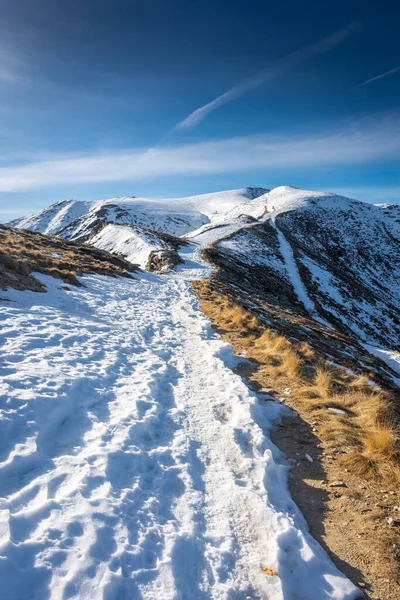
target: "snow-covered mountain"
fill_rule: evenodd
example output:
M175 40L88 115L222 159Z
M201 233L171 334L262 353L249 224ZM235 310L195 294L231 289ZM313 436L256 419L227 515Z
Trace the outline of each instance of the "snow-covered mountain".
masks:
M135 225L175 235L183 235L224 214L237 206L264 194L267 190L260 188L245 188L241 189L189 197L168 199L134 198L117 198L87 202L71 200L58 202L43 210L32 215L13 221L10 225L51 235L55 235L69 239L83 241L87 239L108 223L123 225Z
M232 275L240 269L241 277L256 281L262 292L277 300L277 289L281 302L294 304L299 301L306 312L348 334L357 336L361 341L376 344L384 344L399 349L400 329L398 310L400 299L400 225L396 208L377 206L331 194L279 187L259 198L254 202L265 209L259 219L236 216L241 207L234 210L232 219L227 215L216 224L203 226L188 237L193 241L197 241L205 248L211 244L220 255L219 260L232 265Z

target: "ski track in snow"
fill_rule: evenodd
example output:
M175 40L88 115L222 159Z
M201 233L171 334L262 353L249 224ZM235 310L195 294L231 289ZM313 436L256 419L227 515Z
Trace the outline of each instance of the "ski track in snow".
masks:
M0 498L0 573L2 600L101 600L197 600L218 599L351 600L362 595L334 566L307 531L305 521L287 491L287 463L268 437L268 430L287 408L254 394L230 368L238 362L229 345L222 342L200 310L188 279L200 277L209 269L188 248L185 265L168 278L145 274L132 281L92 275L84 278L85 287L62 291L60 282L40 275L49 288L46 294L10 291L1 294L11 301L2 302L0 340L1 345ZM263 565L278 572L273 578L262 572Z

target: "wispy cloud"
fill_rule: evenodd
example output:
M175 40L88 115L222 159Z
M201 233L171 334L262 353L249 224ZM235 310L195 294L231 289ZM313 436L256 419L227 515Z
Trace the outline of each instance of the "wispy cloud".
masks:
M31 161L19 165L0 168L0 191L5 192L39 189L48 186L64 186L64 194L72 184L89 182L134 181L150 178L174 176L188 176L251 171L262 171L265 176L278 170L284 171L302 168L369 163L380 160L400 157L400 119L392 118L379 124L370 121L337 130L330 134L311 135L304 137L287 136L273 139L267 135L232 138L156 148L144 154L142 147L99 154L71 155L51 159Z
M304 47L284 57L268 68L262 71L255 76L237 84L210 102L202 106L191 113L183 120L175 126L176 129L189 129L198 125L205 117L218 108L243 95L259 87L317 55L322 54L338 44L358 28L358 24L352 22L352 24L315 44Z
M395 74L400 71L400 66L398 66L388 71L378 75L365 81L357 86L355 87L360 87L365 86L376 81L387 77Z
M24 83L26 78L25 71L25 63L19 55L12 44L10 44L6 39L0 40L0 81L4 84Z

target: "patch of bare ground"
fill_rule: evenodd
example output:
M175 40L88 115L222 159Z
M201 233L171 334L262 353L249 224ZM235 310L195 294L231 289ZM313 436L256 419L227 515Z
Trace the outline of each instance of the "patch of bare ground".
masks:
M121 257L103 251L90 246L76 243L30 231L22 230L0 225L0 289L6 290L10 287L19 290L27 289L39 292L44 292L45 288L39 280L34 277L31 273L42 273L62 280L67 284L80 285L77 277L84 274L97 273L102 275L131 277L133 272L137 271L137 266L130 263Z
M285 453L292 465L290 483L292 495L304 514L312 534L325 549L340 570L362 589L368 599L397 600L400 596L400 474L398 412L399 400L394 388L375 377L361 366L357 372L333 364L321 348L288 335L285 326L280 332L274 320L275 332L261 320L258 312L248 310L228 295L211 280L192 282L202 309L237 354L245 355L250 361L241 365L239 371L253 389L266 392L294 409L293 418L286 418L273 433L273 441Z

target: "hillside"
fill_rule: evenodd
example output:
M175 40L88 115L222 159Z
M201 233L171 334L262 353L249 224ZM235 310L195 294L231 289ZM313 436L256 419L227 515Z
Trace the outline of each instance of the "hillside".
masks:
M65 284L80 285L78 277L85 274L96 273L109 276L121 276L130 278L138 268L120 256L112 255L90 246L75 243L44 235L39 233L19 230L6 226L0 225L0 290L11 288L19 290L45 291L46 287L36 275L40 274L62 280Z
M363 598L363 594L337 572L306 531L303 518L287 494L286 474L290 463L291 494L307 519L312 534L342 573L369 592L371 598L396 599L400 544L397 509L399 501L400 340L400 223L398 206L368 204L333 194L281 187L268 191L256 187L180 199L117 199L93 202L63 202L13 223L19 227L56 234L60 244L71 244L123 260L163 275L138 272L130 284L98 275L77 277L88 289L74 294L67 303L48 279L40 282L49 286L48 302L64 324L65 311L99 320L108 332L95 340L91 324L84 336L96 357L104 344L111 349L104 361L113 364L115 351L119 357L108 377L105 363L97 364L98 377L92 369L88 401L81 403L81 393L65 393L72 411L78 410L88 434L82 438L74 418L63 412L59 422L57 399L65 388L54 380L54 417L60 442L54 440L45 421L37 420L34 433L51 451L46 460L59 456L66 466L72 453L83 473L88 441L103 459L88 470L87 479L74 483L66 473L68 486L56 501L72 520L69 505L82 487L86 499L111 497L102 507L105 520L118 513L117 530L131 540L127 549L114 539L109 559L96 519L85 499L86 527L100 540L82 551L94 575L93 582L67 554L75 587L92 596L97 584L108 593L169 599L183 589L192 589L191 598L291 598L301 588L299 600ZM9 291L2 295L10 301L10 328L16 312L29 323L32 298ZM3 464L12 474L9 492L29 495L30 482L19 484L13 456L24 454L14 439L15 447ZM19 369L10 371L11 393L18 399ZM69 594L62 570L56 570L55 588ZM225 539L227 562L222 561L217 539ZM131 501L140 515L140 522L126 510ZM171 264L157 262L164 254L173 256ZM105 574L111 560L117 576ZM132 577L127 584L120 575L125 570ZM107 557L92 564L93 553ZM57 471L45 471L51 479L61 474ZM175 524L167 536L165 528L171 520ZM291 462L270 442L271 437ZM21 231L21 235L36 236L41 234ZM112 404L105 403L111 388ZM39 325L46 331L46 317ZM53 546L47 537L47 553ZM153 533L160 545L151 543ZM273 509L264 513L265 503Z
M292 188L278 188L256 200L263 206L262 216L257 220L252 217L226 215L224 222L204 226L187 237L202 246L210 260L224 267L217 276L245 294L250 292L269 302L275 308L284 307L353 338L359 343L399 350L400 328L398 309L400 298L400 227L394 211L334 195L296 190Z
M249 188L190 197L164 200L124 198L90 202L67 201L58 203L31 216L12 222L19 227L58 235L63 238L85 241L106 251L119 254L145 268L150 253L165 250L177 250L184 241L175 236L184 234L186 241L200 245L206 258L219 268L214 275L215 280L230 287L232 292L246 305L246 297L264 303L264 316L280 313L280 326L292 328L295 320L310 319L320 330L319 339L324 346L325 340L342 334L356 347L359 354L371 353L387 363L387 377L396 383L399 360L400 320L398 314L400 298L400 220L398 206L369 204L328 193L305 191L290 187L279 187L269 191L259 188ZM281 318L285 310L295 316L287 321Z

